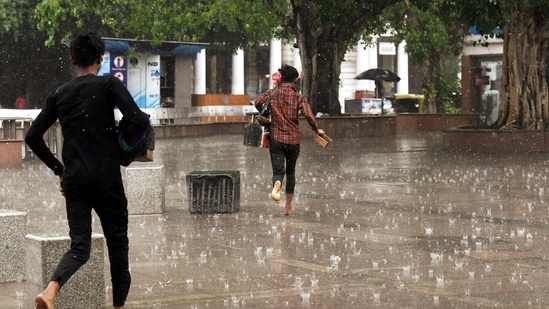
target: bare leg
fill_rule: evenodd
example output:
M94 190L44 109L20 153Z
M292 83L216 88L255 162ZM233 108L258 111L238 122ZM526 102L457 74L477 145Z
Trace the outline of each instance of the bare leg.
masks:
M274 183L271 195L271 198L278 204L280 201L281 197L280 192L282 183L278 180Z
M36 296L35 301L35 308L38 309L54 309L55 303L55 299L60 288L59 282L55 281L50 281L46 289Z
M292 203L293 195L288 193L287 195L286 193L286 200L284 214L287 216L294 212L294 207Z

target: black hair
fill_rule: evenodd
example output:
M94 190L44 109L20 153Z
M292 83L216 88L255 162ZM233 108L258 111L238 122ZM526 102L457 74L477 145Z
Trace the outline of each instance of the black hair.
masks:
M70 53L73 60L73 64L77 65L79 67L87 67L93 65L97 61L104 55L105 51L105 43L102 38L98 35L94 33L82 33L84 34L79 34L71 41L70 46Z
M284 65L278 70L281 74L282 78L282 82L293 82L299 77L299 73L295 67L288 65Z

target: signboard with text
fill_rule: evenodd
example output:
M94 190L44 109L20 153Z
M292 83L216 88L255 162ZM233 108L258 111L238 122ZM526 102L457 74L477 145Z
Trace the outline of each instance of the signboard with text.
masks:
M127 86L127 66L126 55L122 54L111 53L111 74L119 79Z
M161 97L160 90L161 81L160 80L160 55L148 55L146 62L146 108L153 108L160 107L160 101Z

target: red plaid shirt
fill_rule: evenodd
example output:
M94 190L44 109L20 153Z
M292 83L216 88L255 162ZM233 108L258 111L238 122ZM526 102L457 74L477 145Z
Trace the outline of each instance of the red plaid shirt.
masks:
M305 97L299 94L291 84L284 83L277 88L268 90L255 99L255 107L260 111L265 101L269 98L270 92L274 92L271 98L271 125L270 129L271 137L275 140L282 143L295 145L300 143L300 136L298 120L300 110L313 130L317 133L319 128L312 111Z

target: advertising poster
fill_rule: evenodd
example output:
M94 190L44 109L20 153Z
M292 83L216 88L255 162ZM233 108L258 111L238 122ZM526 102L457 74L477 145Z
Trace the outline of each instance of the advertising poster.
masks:
M103 62L98 75L103 76L111 75L120 79L127 88L137 105L141 108L156 108L160 107L160 55L151 55L147 56L138 54L132 56L130 60L126 55L112 52L106 52L103 57Z
M121 80L126 87L127 85L127 66L126 55L122 54L111 53L111 74Z
M103 56L103 60L102 64L98 73L98 76L106 76L111 75L110 68L111 61L110 60L110 52L105 52Z
M146 107L149 108L156 108L160 107L160 74L160 55L151 55L147 57L146 66L146 75L147 73L146 82L146 96L147 94Z
M382 99L367 98L363 98L362 101L362 113L367 114L382 114Z
M137 105L141 108L146 108L146 92L145 71L146 57L139 55L133 55L129 60L128 68L127 73L127 87Z

